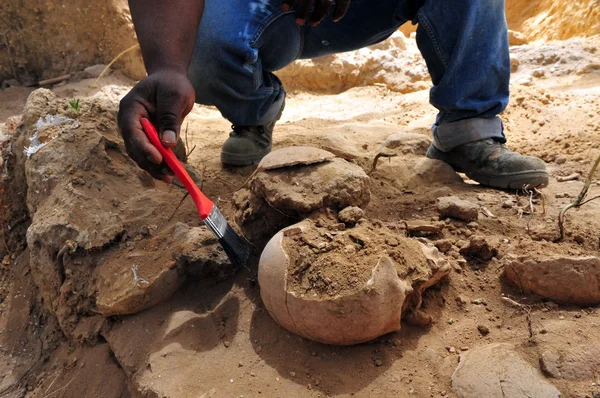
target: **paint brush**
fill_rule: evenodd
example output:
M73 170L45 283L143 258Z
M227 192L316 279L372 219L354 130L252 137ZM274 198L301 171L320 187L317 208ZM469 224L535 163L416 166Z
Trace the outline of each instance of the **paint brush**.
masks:
M148 119L142 118L141 123L144 131L150 141L158 150L161 154L165 162L177 177L181 181L192 198L196 206L201 219L217 238L235 268L246 264L249 257L250 251L249 247L246 241L240 237L228 223L220 211L212 201L203 194L193 181L181 163L176 157L172 150L163 146L158 136L156 129Z

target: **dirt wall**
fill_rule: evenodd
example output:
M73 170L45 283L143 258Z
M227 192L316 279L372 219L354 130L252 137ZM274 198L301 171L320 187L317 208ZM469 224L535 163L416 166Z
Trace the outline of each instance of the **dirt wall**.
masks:
M137 43L126 0L111 0L100 2L89 2L82 0L49 0L42 2L34 0L5 0L0 3L0 24L3 30L0 34L0 81L14 79L22 83L31 83L80 70L87 66L99 63L107 63L122 51ZM507 16L510 29L524 33L527 39L561 40L573 37L586 37L600 34L600 0L584 0L577 2L561 0L507 0ZM134 79L141 79L146 73L138 49L118 60L116 67ZM406 35L415 30L413 26L406 25L401 29Z
M126 0L113 0L93 2L82 0L3 0L0 4L0 68L0 80L15 79L22 83L34 83L42 79L50 78L77 71L94 64L110 62L117 54L137 43L134 33ZM125 73L135 78L141 78L144 70L138 50L126 56L117 64L117 68L123 68Z
M510 29L522 32L530 40L562 40L574 37L588 37L600 34L600 0L582 0L577 2L564 0L506 0L506 7L507 17Z

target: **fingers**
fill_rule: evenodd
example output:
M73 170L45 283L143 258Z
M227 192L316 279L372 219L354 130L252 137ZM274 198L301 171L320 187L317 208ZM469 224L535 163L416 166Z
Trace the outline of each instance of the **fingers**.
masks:
M160 153L149 141L142 129L140 122L141 118L148 118L148 114L144 106L131 99L128 95L121 100L118 116L118 122L129 156L142 168L148 170L151 163L158 164L162 163L162 157Z
M337 22L343 18L349 9L351 0L337 0L334 12L332 16L332 21Z
M288 12L292 7L295 2L295 0L283 0L282 3L282 11L284 12Z
M288 12L297 2L296 11L296 23L303 26L307 19L311 26L317 26L329 13L333 5L334 0L282 0L282 12ZM332 15L332 21L337 22L345 16L349 8L351 0L337 0L334 11ZM311 14L311 10L316 1L316 4Z
M180 96L171 95L173 96L157 96L157 102L156 117L159 134L162 143L165 147L172 148L176 147L180 129L180 125L186 105Z
M317 26L328 14L330 9L333 4L333 0L317 0L317 3L311 15L309 22L312 26Z
M298 4L296 8L296 23L299 25L303 25L307 19L314 2L314 0L299 0Z

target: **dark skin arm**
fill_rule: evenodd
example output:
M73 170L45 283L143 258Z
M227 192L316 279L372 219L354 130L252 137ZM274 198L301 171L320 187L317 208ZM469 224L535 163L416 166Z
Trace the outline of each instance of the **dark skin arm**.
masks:
M193 53L197 30L204 10L204 0L129 0L131 13L148 76L137 84L120 102L118 122L129 156L143 169L148 171L152 176L168 183L172 181L172 175L165 165L159 152L149 141L141 127L141 118L149 118L157 128L164 147L174 148L178 141L181 124L194 105L196 93L186 75ZM351 0L338 0L332 10L333 0L282 0L282 10L287 11L296 6L296 22L301 25L307 22L314 26L319 23L332 11L332 20L337 21L343 17L348 9ZM314 11L310 12L314 4Z
M187 77L187 71L193 52L196 33L204 7L204 0L130 0L129 4L147 72L149 76L138 83L121 101L118 120L128 153L133 160L142 168L150 172L156 178L168 182L173 179L167 169L161 166L162 158L159 152L147 139L140 125L141 118L148 118L157 126L163 145L172 148L176 146L182 121L191 110L195 99L195 92Z

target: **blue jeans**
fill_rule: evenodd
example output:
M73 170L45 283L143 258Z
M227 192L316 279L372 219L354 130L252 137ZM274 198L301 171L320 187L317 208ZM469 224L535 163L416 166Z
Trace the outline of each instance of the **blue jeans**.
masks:
M328 18L316 27L296 25L294 11L281 12L281 0L206 0L205 10L197 34L194 54L189 69L189 77L196 90L196 101L201 104L216 106L225 118L238 126L261 125L274 120L283 106L285 93L282 83L272 72L282 68L299 58L313 58L362 48L382 41L390 36L406 21L417 23L417 44L426 62L433 84L430 94L430 101L439 111L433 130L434 144L440 150L449 151L460 145L491 137L505 143L502 121L496 116L508 105L510 66L504 0L353 0L347 14L340 22L334 23Z

